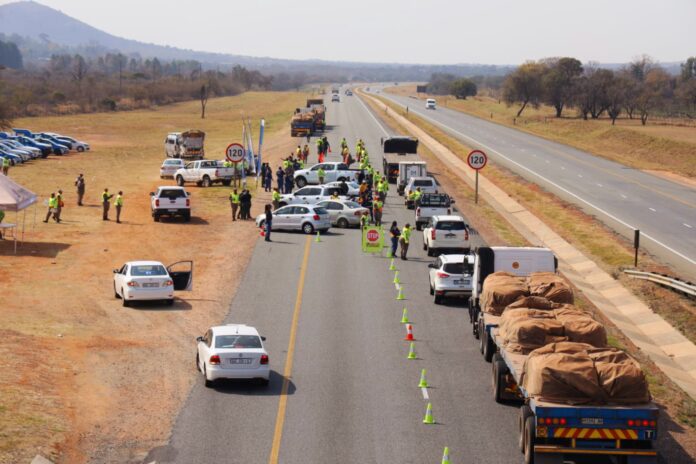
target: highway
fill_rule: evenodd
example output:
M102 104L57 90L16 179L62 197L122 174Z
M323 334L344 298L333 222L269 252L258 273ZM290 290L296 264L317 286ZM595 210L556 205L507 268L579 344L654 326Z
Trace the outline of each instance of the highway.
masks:
M619 233L633 240L634 229L641 230L641 245L687 278L696 277L696 190L565 145L440 106L435 110L426 110L423 101L382 92L380 96L388 99L403 107L408 107L410 112L424 118L473 148L483 149L492 160L564 199L596 217Z
M225 322L253 324L265 337L273 371L269 388L238 382L205 388L200 375L177 419L168 445L151 450L144 462L171 463L397 463L440 462L444 446L450 446L452 463L507 464L523 461L517 446L517 407L495 404L491 392L491 366L483 361L472 334L463 300L451 299L446 305L436 306L428 292L427 263L431 261L422 249L422 234L414 230L408 261L396 260L407 300L397 301L388 258L361 254L359 230L333 229L317 243L314 238L297 233L274 232L272 244L259 240ZM374 164L381 166L380 138L386 134L358 97L342 97L342 103L328 103L328 135L335 153L328 160L335 160L342 135L353 145L359 136L365 140ZM393 185L385 206L384 221L413 222L413 212L406 210ZM408 343L404 341L405 329L400 321L404 305L413 324L417 360L407 360ZM432 402L435 425L422 424L427 402ZM432 387L424 392L416 386L423 368ZM191 339L191 369L194 373L195 341ZM284 373L289 374L284 395ZM472 245L481 245L477 235Z

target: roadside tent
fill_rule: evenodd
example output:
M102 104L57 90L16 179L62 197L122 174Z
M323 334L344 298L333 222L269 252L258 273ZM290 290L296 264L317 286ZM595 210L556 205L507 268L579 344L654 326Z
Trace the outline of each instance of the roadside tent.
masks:
M18 184L7 176L0 175L0 210L5 211L12 211L16 212L18 218L18 212L28 207L37 202L37 195ZM26 214L24 214L22 225L22 241L24 236ZM3 229L16 228L16 224L9 224L5 223ZM17 247L17 234L14 233L14 248L15 254Z

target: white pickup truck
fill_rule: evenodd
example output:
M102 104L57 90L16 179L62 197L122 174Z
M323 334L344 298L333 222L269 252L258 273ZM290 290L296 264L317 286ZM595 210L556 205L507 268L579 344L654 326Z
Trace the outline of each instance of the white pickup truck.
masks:
M355 169L349 169L346 164L337 162L328 162L315 165L307 169L298 170L294 174L295 184L300 188L304 187L309 184L318 185L319 181L318 171L321 167L325 172L324 179L324 183L339 181L343 180L347 181L356 180L359 170Z
M208 187L215 183L221 183L226 186L231 185L235 171L235 167L223 167L223 161L209 160L198 160L187 163L184 167L177 170L174 174L174 178L179 186L183 186L186 183L195 183L200 186Z
M282 206L298 204L316 204L322 201L330 200L334 194L337 194L339 199L344 200L350 199L349 197L341 195L341 187L317 186L307 186L296 191L290 194L281 195L279 206Z
M452 214L452 204L455 201L449 195L442 193L424 193L415 205L415 221L417 230L421 230L423 226L427 224L433 216L443 216Z
M151 213L154 221L159 222L161 216L167 216L172 217L179 216L183 217L184 221L189 222L191 218L191 208L189 195L183 187L173 186L160 186L156 192L150 192L151 200Z

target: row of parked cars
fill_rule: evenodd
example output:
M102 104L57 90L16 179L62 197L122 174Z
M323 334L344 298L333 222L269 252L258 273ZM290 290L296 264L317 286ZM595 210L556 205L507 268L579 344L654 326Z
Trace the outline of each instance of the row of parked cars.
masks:
M91 150L89 144L71 137L51 132L45 132L35 133L29 130L25 129L14 128L12 132L0 132L0 160L8 159L11 165L17 165L36 158L45 158L51 155L56 155L61 156L67 154L72 150L79 152L83 152Z

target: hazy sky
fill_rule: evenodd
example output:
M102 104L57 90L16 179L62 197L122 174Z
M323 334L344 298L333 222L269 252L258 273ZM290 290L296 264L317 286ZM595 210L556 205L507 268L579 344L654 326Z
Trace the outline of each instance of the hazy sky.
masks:
M660 61L681 61L696 53L696 0L477 0L322 0L175 0L40 0L45 4L98 28L115 35L147 42L205 51L286 58L415 63L473 63L516 64L526 60L552 56L575 56L583 61L624 62L645 53Z

